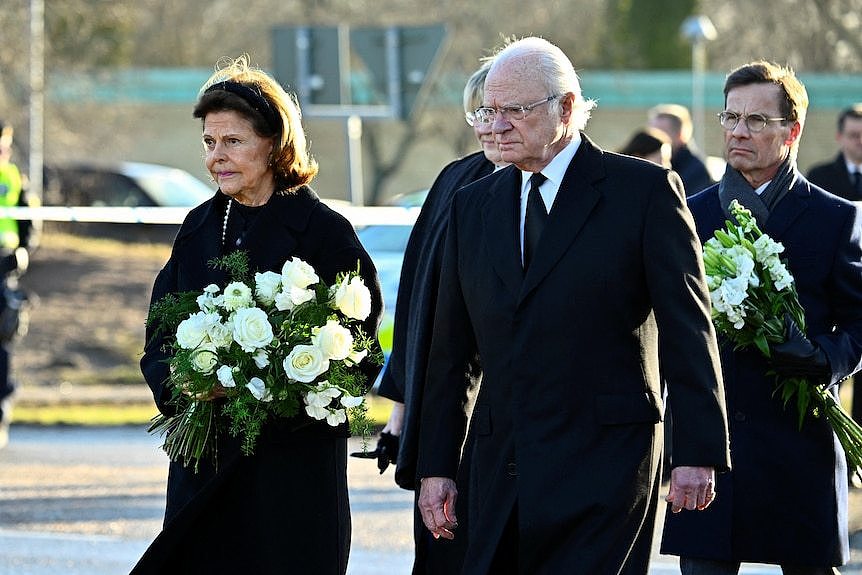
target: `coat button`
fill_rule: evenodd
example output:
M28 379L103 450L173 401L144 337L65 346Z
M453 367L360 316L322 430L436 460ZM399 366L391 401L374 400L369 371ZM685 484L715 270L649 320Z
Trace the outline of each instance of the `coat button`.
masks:
M747 417L746 416L743 412L739 411L737 411L734 416L735 420L741 422L742 422L746 421Z
M518 475L517 470L517 464L515 463L508 463L507 466L507 474L512 477L514 477Z

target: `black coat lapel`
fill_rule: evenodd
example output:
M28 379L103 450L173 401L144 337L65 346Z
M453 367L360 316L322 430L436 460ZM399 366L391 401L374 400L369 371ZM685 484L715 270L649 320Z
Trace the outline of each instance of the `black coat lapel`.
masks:
M514 298L520 293L523 277L523 270L520 259L519 214L520 171L512 165L499 172L488 190L483 211L484 230L480 237L485 246L485 252L489 254L492 266Z

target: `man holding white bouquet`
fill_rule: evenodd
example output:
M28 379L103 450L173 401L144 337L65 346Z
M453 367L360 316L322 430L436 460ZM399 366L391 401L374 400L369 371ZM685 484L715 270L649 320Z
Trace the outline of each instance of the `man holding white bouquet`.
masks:
M708 509L697 515L667 515L661 552L679 555L683 575L722 575L738 573L741 562L779 564L786 575L829 575L849 559L847 512L847 467L844 450L823 408L813 415L814 403L797 405L797 397L837 397L838 383L859 369L862 352L862 226L858 207L808 182L797 170L796 157L808 105L807 91L789 68L758 60L730 72L724 85L725 109L717 117L724 131L727 168L721 182L688 199L701 241L706 244L705 261L712 291L713 315L721 337L721 356L730 428L732 471L717 477L718 500ZM726 219L761 234L756 261L738 257L731 266L737 276L725 281L710 274L711 267L733 260L736 238L723 230ZM772 303L793 289L795 313L754 313L764 308L754 304L756 292ZM760 324L773 325L755 345L739 346L740 336ZM787 402L777 383L795 381L799 386ZM737 204L746 208L755 221L749 223Z

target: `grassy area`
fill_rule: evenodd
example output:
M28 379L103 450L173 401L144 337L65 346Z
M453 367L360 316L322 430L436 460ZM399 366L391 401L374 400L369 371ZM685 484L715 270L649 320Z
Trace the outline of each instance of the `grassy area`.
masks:
M12 417L12 423L40 425L84 425L89 426L134 425L147 424L157 412L152 404L133 404L92 404L16 405ZM375 396L368 396L369 418L378 426L384 425L389 416L392 403L388 400Z

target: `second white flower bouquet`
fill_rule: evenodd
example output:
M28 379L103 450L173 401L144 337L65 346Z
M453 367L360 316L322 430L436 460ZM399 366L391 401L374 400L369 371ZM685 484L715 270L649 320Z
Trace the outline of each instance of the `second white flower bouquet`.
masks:
M363 396L369 385L368 377L358 366L363 360L381 363L379 349L360 325L371 312L371 295L357 271L340 274L333 286L324 285L311 265L295 257L287 261L280 272L255 273L253 281L248 281L248 258L246 252L236 252L211 264L227 270L232 281L222 288L211 283L201 292L172 293L153 305L147 322L169 336L170 374L167 382L172 394L173 415L156 415L149 430L164 435L164 449L173 460L196 465L204 458L217 456L217 438L227 425L230 433L240 438L243 454L251 454L268 419L297 417L302 409L308 417L336 426L349 420L354 433L367 433L368 423Z
M756 348L765 357L771 357L770 344L782 343L786 338L785 317L789 316L801 331L805 334L805 315L799 300L793 277L780 257L785 248L759 229L751 212L734 199L729 208L736 222L726 221L725 230L718 229L704 245L703 257L712 306L712 319L717 331L740 349ZM854 472L862 467L862 427L856 423L826 386L797 377L776 377L776 395L787 405L794 402L800 430L808 414L825 418L842 445L851 468Z

